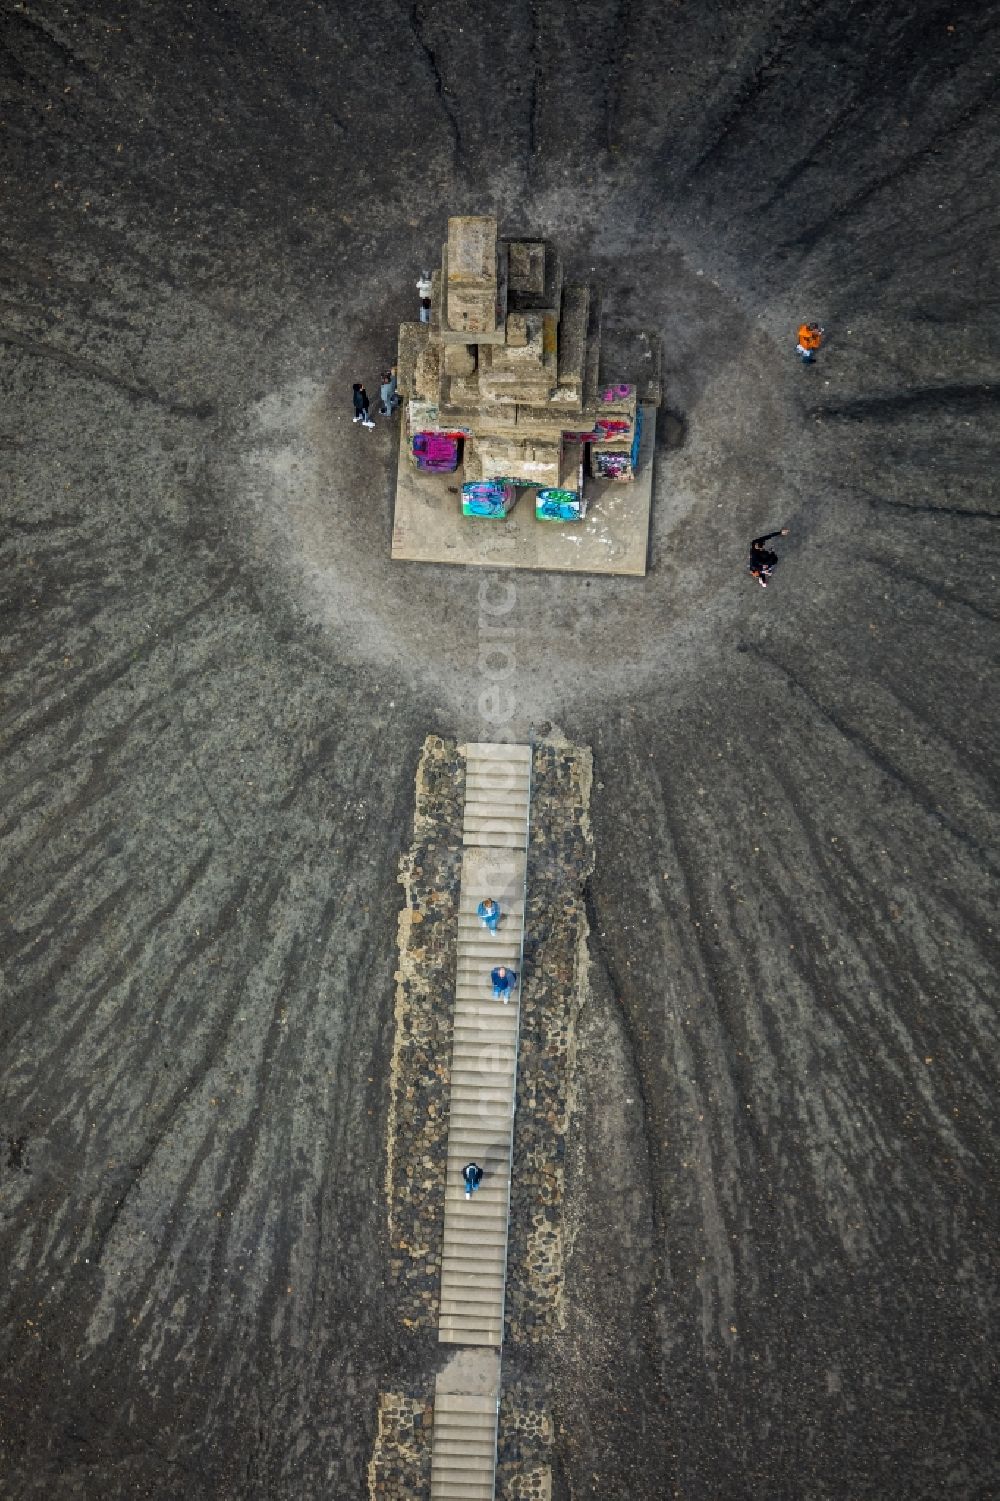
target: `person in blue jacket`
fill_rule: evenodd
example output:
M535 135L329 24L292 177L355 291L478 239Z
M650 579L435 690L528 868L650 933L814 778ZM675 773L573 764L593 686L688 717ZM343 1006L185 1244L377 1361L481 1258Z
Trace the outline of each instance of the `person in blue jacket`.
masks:
M506 1005L509 1001L510 991L517 985L517 976L514 971L501 965L494 968L491 973L494 998L503 1000Z
M486 897L478 904L477 914L487 929L492 932L496 933L501 914L501 910L498 903L492 897Z

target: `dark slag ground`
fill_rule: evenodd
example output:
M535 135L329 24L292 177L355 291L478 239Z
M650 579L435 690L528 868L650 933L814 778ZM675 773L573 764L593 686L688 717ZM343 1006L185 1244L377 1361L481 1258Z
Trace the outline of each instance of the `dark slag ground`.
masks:
M3 559L2 850L0 1491L11 1498L354 1498L365 1494L378 1391L432 1372L438 1347L401 1329L384 1278L384 1153L399 854L408 842L416 758L426 732L480 736L477 575L387 564L395 433L351 427L350 381L376 379L452 212L498 210L505 226L557 236L574 270L603 282L608 320L654 328L663 340L666 383L648 580L518 579L515 734L550 721L595 750L592 987L581 1021L566 1334L509 1359L547 1375L557 1393L557 1498L987 1498L996 1479L996 962L997 436L995 6L929 3L609 4L120 4L1 6ZM766 595L743 572L748 538L784 523L792 528ZM800 316L819 317L831 337L815 369L797 364L790 336Z

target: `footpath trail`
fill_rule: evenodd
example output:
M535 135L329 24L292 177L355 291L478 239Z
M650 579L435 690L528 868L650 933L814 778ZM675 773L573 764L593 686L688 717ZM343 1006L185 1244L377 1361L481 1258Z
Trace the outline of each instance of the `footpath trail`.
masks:
M464 852L460 897L439 1330L439 1341L461 1347L437 1379L435 1390L431 1501L492 1501L494 1486L510 1194L519 1022L519 983L505 1002L494 998L490 972L499 964L514 969L520 980L531 781L531 748L524 745L468 744L463 836ZM485 896L499 901L502 916L497 933L486 929L476 911ZM472 1160L484 1168L483 1182L471 1198L466 1198L461 1169Z

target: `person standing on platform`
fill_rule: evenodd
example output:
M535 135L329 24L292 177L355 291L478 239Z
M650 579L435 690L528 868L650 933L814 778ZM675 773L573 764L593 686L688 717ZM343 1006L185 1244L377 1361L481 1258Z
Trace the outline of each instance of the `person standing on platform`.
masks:
M419 322L429 324L432 306L431 300L432 282L430 275L424 270L416 284L419 302Z

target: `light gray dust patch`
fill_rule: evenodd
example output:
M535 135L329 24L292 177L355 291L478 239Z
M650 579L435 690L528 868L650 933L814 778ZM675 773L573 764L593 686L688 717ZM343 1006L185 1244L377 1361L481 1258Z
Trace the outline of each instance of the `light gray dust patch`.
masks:
M293 604L315 623L338 657L396 671L411 685L437 696L470 735L489 727L481 699L492 675L482 658L492 632L512 632L506 685L518 721L529 723L568 711L581 702L634 700L648 683L689 670L736 615L746 588L745 557L750 536L784 522L797 504L795 455L801 428L788 383L774 367L782 352L719 288L689 269L679 252L647 251L581 268L580 273L617 291L619 321L653 329L663 341L665 394L658 429L649 572L645 579L471 570L389 560L399 420L376 418L373 431L352 423L349 381L330 385L302 379L277 389L251 408L226 468L234 512L245 520L245 545ZM501 618L483 600L496 602L503 590L512 602Z

